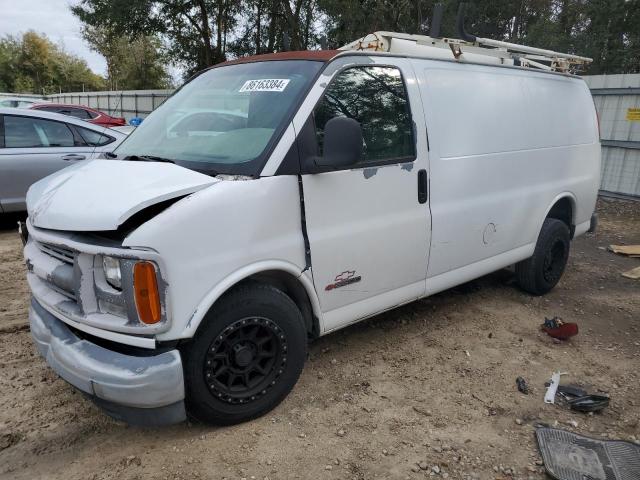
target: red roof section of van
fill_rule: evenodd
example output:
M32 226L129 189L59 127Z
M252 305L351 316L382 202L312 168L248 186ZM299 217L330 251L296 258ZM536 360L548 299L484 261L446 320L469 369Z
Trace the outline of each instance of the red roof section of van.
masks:
M307 60L327 62L337 56L342 51L336 50L318 50L314 51L291 51L256 55L243 57L237 59L231 60L215 65L216 66L223 66L244 63L278 60Z

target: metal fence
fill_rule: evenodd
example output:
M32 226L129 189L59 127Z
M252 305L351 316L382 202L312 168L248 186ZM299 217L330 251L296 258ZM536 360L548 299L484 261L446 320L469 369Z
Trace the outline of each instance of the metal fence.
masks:
M640 74L632 75L610 75L588 76L584 77L592 93L600 119L602 152L601 191L617 194L640 197Z
M105 112L112 116L123 117L128 121L132 118L137 117L144 118L161 104L172 94L174 90L132 90L124 91L81 92L56 94L47 96L47 100L58 103L74 104L83 105Z
M5 92L0 92L0 98L5 97L17 97L31 99L46 99L46 97L41 95L35 94L12 93Z

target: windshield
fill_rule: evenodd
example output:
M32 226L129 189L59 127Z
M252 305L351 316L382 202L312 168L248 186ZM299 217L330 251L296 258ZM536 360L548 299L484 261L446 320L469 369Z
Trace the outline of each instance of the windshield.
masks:
M185 85L145 119L142 123L114 152L119 158L170 160L180 165L207 173L219 173L257 175L265 162L265 158L283 131L299 101L322 66L322 62L300 60L259 62L231 65L208 70Z

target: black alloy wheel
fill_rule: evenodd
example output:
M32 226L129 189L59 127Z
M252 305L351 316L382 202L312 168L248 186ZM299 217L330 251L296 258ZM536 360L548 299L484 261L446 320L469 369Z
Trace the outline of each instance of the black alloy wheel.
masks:
M299 377L306 359L307 333L302 315L295 303L282 291L271 285L251 282L238 286L221 298L207 314L191 341L181 346L185 381L185 391L187 412L191 417L206 423L225 425L240 423L260 416L277 406L293 388Z
M231 404L240 404L254 401L274 386L286 367L287 357L286 337L276 323L266 318L254 317L239 320L225 328L211 344L204 365L204 376L211 393L218 398Z

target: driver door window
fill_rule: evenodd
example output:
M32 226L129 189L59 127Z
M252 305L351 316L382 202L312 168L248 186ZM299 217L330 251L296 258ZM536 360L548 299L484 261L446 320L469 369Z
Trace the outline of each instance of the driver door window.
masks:
M314 111L315 129L319 152L321 156L325 125L332 117L345 116L357 120L361 125L364 141L364 151L363 158L357 166L407 162L415 159L415 149L411 116L406 90L400 70L396 67L380 66L350 67L337 75L326 90L324 97Z

